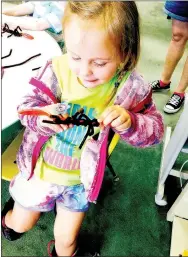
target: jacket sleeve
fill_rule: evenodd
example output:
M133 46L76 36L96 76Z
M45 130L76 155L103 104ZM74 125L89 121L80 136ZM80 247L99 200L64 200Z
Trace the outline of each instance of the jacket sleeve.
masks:
M163 118L159 111L157 110L152 98L152 92L150 86L142 80L141 75L138 79L139 83L132 81L132 90L131 99L134 99L132 103L133 107L126 109L129 113L131 118L131 124L132 124L130 128L123 132L119 133L122 140L133 146L142 148L151 146L160 143L163 137L164 131ZM123 107L124 103L119 104Z
M54 104L60 101L60 94L57 80L54 71L53 73L52 65L51 61L48 61L45 66L40 69L37 77L31 79L29 86L30 86L30 92L22 98L21 102L17 108L17 112L18 111L29 109L38 109L48 105ZM23 126L27 127L32 130L44 136L50 136L54 134L56 133L52 130L46 127L41 126L38 121L38 116L30 115L20 115L19 113L19 118Z

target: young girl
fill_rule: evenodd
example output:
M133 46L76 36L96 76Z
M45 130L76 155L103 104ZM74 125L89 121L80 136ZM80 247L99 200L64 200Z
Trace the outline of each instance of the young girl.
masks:
M67 53L48 62L42 70L37 78L32 78L30 82L33 91L24 98L18 109L19 113L30 108L40 110L55 114L68 114L72 116L82 107L86 115L91 119L97 118L101 126L94 128L94 134L98 133L101 128L103 132L110 127L127 143L139 147L146 147L159 143L163 135L163 128L162 117L156 109L151 97L151 89L139 74L134 69L138 60L140 47L139 16L135 2L110 2L92 1L90 2L68 2L64 12L63 23L64 37ZM18 153L17 162L20 172L10 184L10 193L15 202L13 207L10 201L5 206L2 217L2 230L7 239L14 240L33 227L40 217L40 213L52 210L56 202L57 213L54 226L55 246L52 252L52 256L63 256L84 255L78 251L77 237L86 212L89 207L88 199L85 188L80 179L80 162L83 158L84 150L90 141L88 136L83 147L79 147L87 133L87 127L59 124L49 124L41 121L46 120L53 120L49 117L33 115L20 115L21 122L26 127L22 144ZM86 155L84 162L89 166L89 160Z

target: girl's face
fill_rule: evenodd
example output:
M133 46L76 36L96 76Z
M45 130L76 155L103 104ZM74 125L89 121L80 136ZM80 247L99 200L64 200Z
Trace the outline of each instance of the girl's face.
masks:
M99 21L93 21L88 26L87 20L85 23L78 18L73 15L70 22L66 24L64 31L65 42L67 49L69 64L71 70L76 74L80 81L85 87L89 88L93 88L97 86L105 83L109 81L115 74L121 61L118 53L113 44L110 40L105 32L101 27Z

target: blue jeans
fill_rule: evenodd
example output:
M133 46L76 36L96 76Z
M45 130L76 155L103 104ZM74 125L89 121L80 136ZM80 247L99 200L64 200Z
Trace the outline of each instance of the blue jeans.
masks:
M164 12L173 19L178 20L184 22L188 22L188 2L186 1L166 1L164 8Z

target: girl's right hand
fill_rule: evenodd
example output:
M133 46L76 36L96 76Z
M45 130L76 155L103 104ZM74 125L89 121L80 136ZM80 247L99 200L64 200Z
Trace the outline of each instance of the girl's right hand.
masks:
M68 128L72 128L74 126L71 124L67 125L63 124L56 124L44 123L43 120L48 120L52 121L54 120L46 116L38 116L37 122L40 127L48 128L52 130L57 133L59 133L68 129Z
M43 120L48 120L52 121L54 120L47 116L38 116L37 122L39 126L46 128L48 128L52 130L57 133L59 133L73 127L73 124L66 125L64 124L56 124L44 123ZM42 108L40 109L43 110L49 113L51 113L51 110L52 106L48 105L50 106L46 106Z

